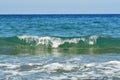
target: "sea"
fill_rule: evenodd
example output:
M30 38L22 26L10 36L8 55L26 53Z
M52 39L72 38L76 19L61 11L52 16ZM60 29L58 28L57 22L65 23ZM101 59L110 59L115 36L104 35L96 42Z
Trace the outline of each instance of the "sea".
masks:
M19 14L17 15L13 14L6 15L8 14L4 15L0 15L0 80L120 80L120 15L118 14L27 14Z

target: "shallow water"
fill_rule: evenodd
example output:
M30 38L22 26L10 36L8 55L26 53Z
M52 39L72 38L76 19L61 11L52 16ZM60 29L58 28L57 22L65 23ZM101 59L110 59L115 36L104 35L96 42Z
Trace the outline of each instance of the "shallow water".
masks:
M17 56L3 55L0 56L0 80L67 80L75 80L92 79L103 80L119 80L120 78L120 54L110 53L112 54L98 54L94 55L90 54L84 55L59 55L57 54L51 55L38 56L24 55L25 56L21 55Z
M0 80L120 80L120 25L120 15L0 15Z

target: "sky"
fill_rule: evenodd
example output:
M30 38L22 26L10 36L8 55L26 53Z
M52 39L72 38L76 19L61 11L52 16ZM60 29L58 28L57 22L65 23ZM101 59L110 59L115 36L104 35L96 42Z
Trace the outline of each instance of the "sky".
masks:
M0 0L0 14L120 14L120 0Z

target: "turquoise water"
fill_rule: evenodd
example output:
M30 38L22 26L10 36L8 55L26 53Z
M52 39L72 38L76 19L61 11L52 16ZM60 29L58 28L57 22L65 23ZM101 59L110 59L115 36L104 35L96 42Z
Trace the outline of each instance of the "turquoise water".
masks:
M120 78L120 58L119 60L120 54L120 19L120 15L109 15L105 14L107 15L0 15L0 80L59 80L57 79L64 80L94 79L103 80L119 80Z
M3 16L5 15L1 16L0 17L0 36L14 36L24 34L42 36L53 36L70 37L76 37L92 35L102 35L115 37L119 37L120 30L119 24L120 26L120 15L21 15L23 16L16 15L12 16L14 15L9 16L11 15Z

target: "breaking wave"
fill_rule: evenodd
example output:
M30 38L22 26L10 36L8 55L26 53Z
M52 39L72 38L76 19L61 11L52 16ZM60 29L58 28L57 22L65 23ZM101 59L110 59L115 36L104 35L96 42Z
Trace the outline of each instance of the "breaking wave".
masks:
M39 36L23 35L17 35L19 36L9 37L1 37L0 40L0 45L1 43L0 47L1 51L11 50L14 51L12 50L18 51L22 51L24 48L24 52L25 50L29 50L28 51L33 49L46 50L58 49L62 49L71 50L69 49L78 50L76 49L81 50L79 49L83 50L86 49L99 50L97 49L104 51L102 50L106 51L104 50L112 51L110 50L118 51L119 53L120 45L120 38L116 38L101 36L89 36L73 37L59 37L43 36Z

